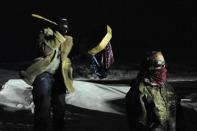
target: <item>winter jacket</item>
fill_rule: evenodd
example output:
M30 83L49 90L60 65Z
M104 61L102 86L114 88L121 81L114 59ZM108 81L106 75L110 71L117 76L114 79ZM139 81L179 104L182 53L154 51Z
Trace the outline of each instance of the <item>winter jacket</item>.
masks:
M129 123L130 126L132 131L176 131L176 96L173 88L170 84L166 83L163 87L156 85L151 85L151 84L144 81L133 80L131 84L131 87L129 91L126 96L126 100L127 112Z
M42 73L47 71L50 66L51 68L51 64L54 63L55 60L60 59L61 73L64 80L65 87L67 88L68 93L70 93L74 90L72 82L71 63L70 58L69 60L68 55L73 45L73 40L71 36L64 36L57 31L53 31L52 29L48 27L49 28L45 28L40 32L38 41L39 45L42 50L43 54L44 55L35 61L37 62L35 62L24 71L22 71L21 70L20 75L28 84L32 85L36 77Z

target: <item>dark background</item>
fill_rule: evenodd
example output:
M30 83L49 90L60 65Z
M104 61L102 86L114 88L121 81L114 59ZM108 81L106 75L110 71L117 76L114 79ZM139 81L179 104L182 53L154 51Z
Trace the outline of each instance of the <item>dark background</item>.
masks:
M29 61L37 55L35 39L38 32L38 21L31 17L31 13L36 13L48 18L54 20L56 16L64 16L69 19L70 27L69 34L73 36L75 44L75 48L73 49L74 55L78 53L81 46L86 45L97 44L105 34L107 24L111 26L113 31L112 45L116 62L121 63L129 63L138 62L140 57L144 54L145 51L152 50L162 50L168 61L176 63L189 63L194 64L197 57L196 53L197 45L196 47L197 38L196 40L197 30L197 14L195 14L195 4L190 0L168 1L156 1L138 0L134 2L127 0L58 0L48 0L14 1L9 0L1 2L1 21L0 25L1 39L0 43L1 47L0 54L0 62L12 62Z

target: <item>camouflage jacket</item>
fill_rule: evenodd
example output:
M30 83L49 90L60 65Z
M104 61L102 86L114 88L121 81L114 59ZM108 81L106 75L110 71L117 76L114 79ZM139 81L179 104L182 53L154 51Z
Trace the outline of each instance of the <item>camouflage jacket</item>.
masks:
M154 84L154 86L149 83L142 81L133 80L131 84L131 88L129 91L126 96L126 101L128 117L130 126L132 130L133 131L175 131L176 129L176 96L173 87L167 83L162 87L156 86Z

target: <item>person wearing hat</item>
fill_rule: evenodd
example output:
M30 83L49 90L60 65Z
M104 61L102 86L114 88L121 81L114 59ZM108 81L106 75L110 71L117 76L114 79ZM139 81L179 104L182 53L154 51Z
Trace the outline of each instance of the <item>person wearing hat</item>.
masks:
M43 55L37 59L34 63L25 70L21 71L20 75L28 84L33 85L33 92L32 90L33 97L33 101L35 105L34 124L34 131L48 131L51 127L50 121L51 114L50 112L52 108L53 124L53 130L58 131L63 131L64 127L65 102L65 97L66 93L70 93L74 91L72 83L72 71L71 62L68 56L72 48L73 44L73 40L71 36L66 35L68 28L68 23L67 19L63 18L59 18L57 25L52 26L48 26L48 24L42 28L39 34L38 43L40 49Z
M176 129L176 106L177 100L175 92L173 88L167 81L167 71L164 57L161 51L153 51L148 53L142 63L140 72L138 74L137 78L133 80L132 80L130 89L126 95L126 105L127 113L130 129L133 131L175 131Z

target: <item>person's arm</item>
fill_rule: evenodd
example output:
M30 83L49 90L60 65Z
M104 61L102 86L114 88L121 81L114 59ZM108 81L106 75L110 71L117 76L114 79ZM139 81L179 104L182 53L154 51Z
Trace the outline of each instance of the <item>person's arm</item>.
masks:
M50 28L44 28L44 29L40 31L38 38L38 41L39 47L41 50L41 51L45 57L50 55L54 52L53 51L57 50L60 46L65 40L64 36L59 33L58 31L54 31Z
M127 97L127 106L129 121L130 121L129 123L132 130L139 131L149 131L150 129L147 125L147 110L145 105L146 101L146 97L143 91L143 87L139 87L141 86L138 84L134 84L131 88Z
M54 41L53 32L50 28L45 28L39 32L38 37L38 41L37 39L39 49L43 58L44 57L51 55L53 52L53 51L50 46L53 41Z

